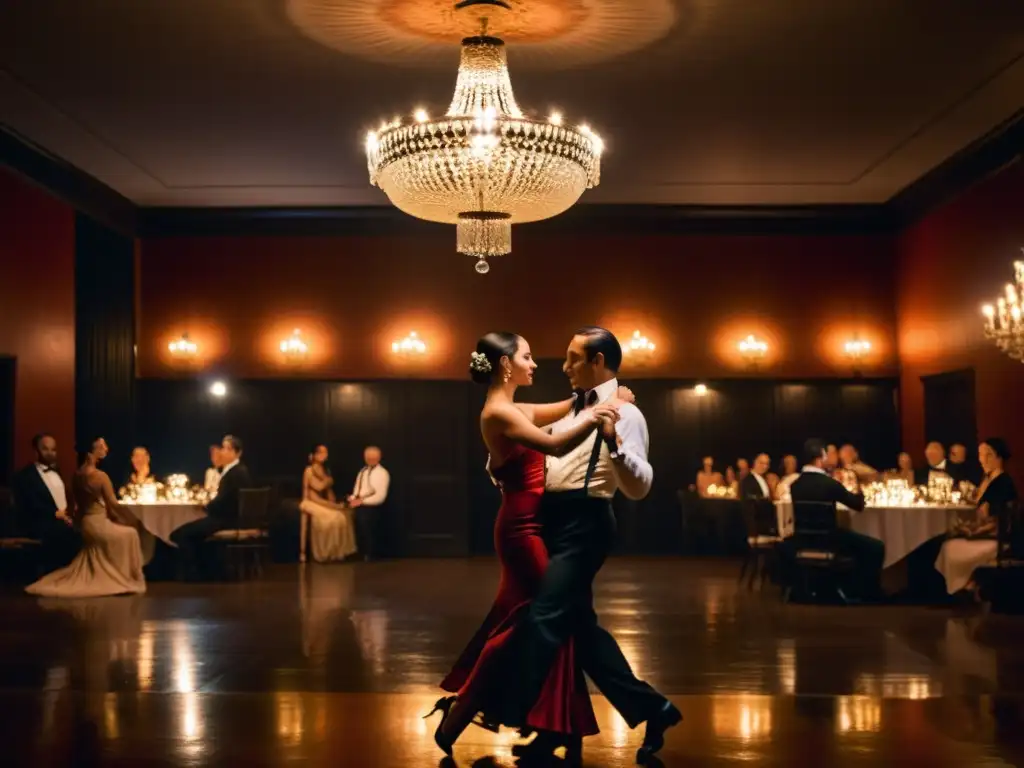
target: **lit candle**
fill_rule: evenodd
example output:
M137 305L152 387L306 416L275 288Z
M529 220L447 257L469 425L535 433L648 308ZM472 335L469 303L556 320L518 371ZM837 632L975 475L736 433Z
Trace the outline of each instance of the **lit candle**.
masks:
M998 327L1002 330L1007 328L1009 324L1008 319L1008 311L1005 299L1001 298L997 300L998 316Z
M995 324L995 310L992 304L987 304L982 307L982 313L985 319L985 328L988 332L994 330Z

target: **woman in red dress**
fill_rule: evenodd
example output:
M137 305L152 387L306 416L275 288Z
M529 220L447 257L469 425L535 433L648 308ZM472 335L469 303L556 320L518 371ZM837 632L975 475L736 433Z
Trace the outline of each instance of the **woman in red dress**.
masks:
M440 699L431 713L442 711L442 719L434 738L449 756L455 739L478 712L482 713L478 724L495 731L498 723L519 726L525 735L537 730L538 738L532 745L550 751L565 744L571 755L580 751L583 736L599 732L583 674L574 657L572 640L562 647L540 695L523 723L504 722L496 702L487 702L487 691L495 689L491 680L486 684L473 670L485 648L490 655L511 639L511 632L538 591L548 562L538 512L544 485L545 454L560 454L573 449L586 439L602 419L616 419L617 400L591 409L592 417L564 433L553 435L543 429L569 413L574 397L554 404L516 404L513 399L517 386L531 386L536 365L527 342L513 333L491 333L480 339L469 366L473 380L490 388L480 419L482 436L490 452L490 473L502 491L502 503L495 525L495 546L501 565L500 585L492 609L440 687L458 695ZM632 401L632 393L621 387L620 398ZM512 750L518 754L529 751L519 747Z

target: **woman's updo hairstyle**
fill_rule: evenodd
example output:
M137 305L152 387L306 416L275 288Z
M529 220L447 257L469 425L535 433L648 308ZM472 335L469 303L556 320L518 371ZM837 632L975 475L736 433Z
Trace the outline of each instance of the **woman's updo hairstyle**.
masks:
M982 443L988 445L999 459L1006 461L1011 458L1011 453L1008 444L1004 439L997 437L992 437L982 441Z
M501 375L500 359L506 356L510 359L516 354L519 344L519 336L513 333L501 332L491 332L482 337L477 343L476 350L472 353L469 368L471 377L474 382L485 385L490 385L495 375Z

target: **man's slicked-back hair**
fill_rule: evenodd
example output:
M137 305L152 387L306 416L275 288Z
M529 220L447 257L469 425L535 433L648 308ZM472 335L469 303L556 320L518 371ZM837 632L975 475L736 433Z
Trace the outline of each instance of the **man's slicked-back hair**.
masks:
M606 369L616 373L620 370L622 359L622 348L617 338L607 329L597 326L585 326L576 330L574 335L586 337L584 346L587 362L592 361L599 352L603 355Z

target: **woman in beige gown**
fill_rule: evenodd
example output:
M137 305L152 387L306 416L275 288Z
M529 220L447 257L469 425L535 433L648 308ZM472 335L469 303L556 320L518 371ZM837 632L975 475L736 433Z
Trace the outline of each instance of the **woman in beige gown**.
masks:
M303 496L300 505L301 516L300 533L300 562L306 562L307 536L310 540L313 558L317 563L343 560L356 552L356 543L351 510L337 502L333 489L334 480L325 464L328 458L327 446L317 444L309 456L309 464L303 475Z
M98 468L98 464L109 452L103 437L91 442L73 479L72 487L83 539L83 549L67 567L48 574L25 589L27 593L49 597L94 597L124 594L142 594L147 590L142 570L143 560L136 520L117 503L109 476Z

